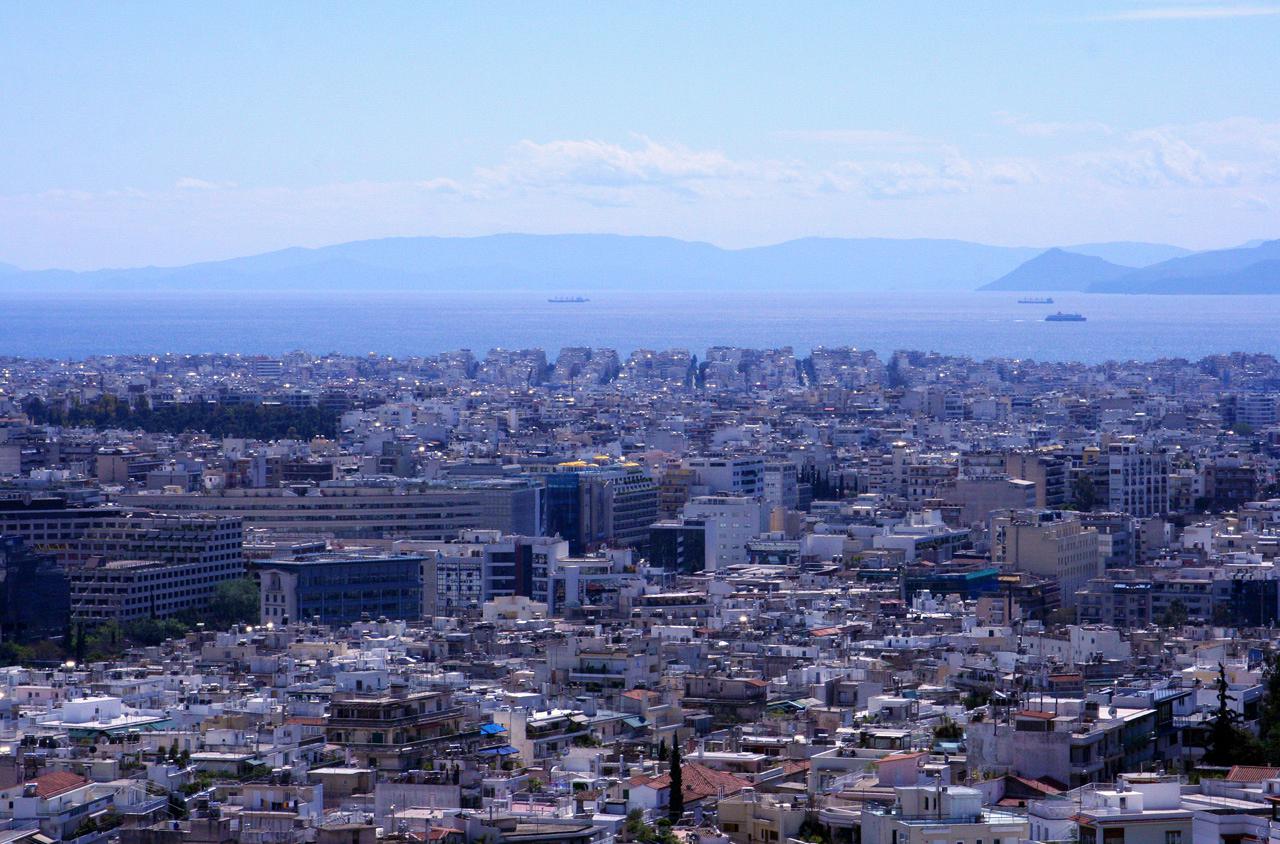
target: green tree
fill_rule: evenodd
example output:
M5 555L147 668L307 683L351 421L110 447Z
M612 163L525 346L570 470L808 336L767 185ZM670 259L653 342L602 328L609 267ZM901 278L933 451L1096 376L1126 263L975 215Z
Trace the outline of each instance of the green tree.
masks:
M1229 684L1225 675L1225 666L1220 662L1218 678L1216 682L1218 703L1210 726L1205 755L1203 759L1205 764L1219 766L1242 764L1255 764L1262 761L1262 749L1256 737L1239 726L1241 716L1230 707L1230 703L1237 699L1229 694Z
M1181 627L1187 623L1188 619L1188 610L1184 602L1179 599L1175 598L1169 605L1167 609L1160 615L1158 622L1161 626L1174 628Z
M218 584L206 612L200 614L200 620L217 629L227 629L238 624L255 624L260 618L259 589L257 582L251 578L241 578L235 580L225 581Z
M670 758L670 795L668 809L668 817L674 824L683 817L684 809L682 762L679 744L674 742L671 749Z
M1082 474L1077 477L1072 486L1072 502L1082 511L1089 511L1094 507L1097 501L1096 489L1091 477L1086 474Z
M1264 693L1261 701L1259 717L1259 731L1263 754L1267 763L1273 765L1280 763L1280 653L1271 650L1266 656L1264 671Z

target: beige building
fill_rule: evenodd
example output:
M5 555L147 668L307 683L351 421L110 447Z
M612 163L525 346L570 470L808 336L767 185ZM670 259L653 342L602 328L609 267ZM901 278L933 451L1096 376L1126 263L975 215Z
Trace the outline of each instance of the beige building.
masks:
M746 788L734 796L721 799L717 805L718 827L737 844L776 844L798 836L806 814L805 809L779 799L772 795L757 793L753 788Z
M991 530L992 560L1013 569L1056 580L1060 585L1062 606L1066 608L1075 607L1077 590L1084 588L1091 579L1103 575L1103 562L1096 529L1084 527L1073 515L1057 511L1024 510L1001 513L993 517Z

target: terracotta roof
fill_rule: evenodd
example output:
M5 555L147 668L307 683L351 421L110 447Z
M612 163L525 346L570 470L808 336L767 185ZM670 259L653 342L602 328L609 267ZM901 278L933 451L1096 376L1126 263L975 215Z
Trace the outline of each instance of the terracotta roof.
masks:
M48 798L88 784L89 780L76 774L68 772L55 772L40 776L31 782L35 784L37 789L37 796L41 798Z
M284 721L285 725L295 725L325 727L327 723L325 717L291 716Z
M1037 791L1050 795L1058 794L1066 790L1066 786L1049 778L1039 779L1019 776L1010 774L1009 778L1017 781Z
M916 752L908 752L893 754L883 757L878 760L880 763L887 762L893 762L910 760L929 755L926 751L918 751Z
M694 762L684 762L681 766L682 780L682 792L686 803L720 795L726 796L735 794L752 784L748 781L729 773L715 770ZM670 788L670 773L650 779L647 784L656 789Z
M622 696L630 699L639 700L643 700L647 698L656 697L658 693L651 690L635 689L624 692Z
M1256 783L1280 777L1280 768L1257 766L1242 766L1238 765L1232 767L1225 779L1229 782L1250 783Z
M1023 710L1016 713L1017 717L1026 717L1046 720L1050 720L1057 717L1054 713L1045 711Z
M745 681L747 684L758 687L766 687L769 685L767 681L761 679L751 678Z

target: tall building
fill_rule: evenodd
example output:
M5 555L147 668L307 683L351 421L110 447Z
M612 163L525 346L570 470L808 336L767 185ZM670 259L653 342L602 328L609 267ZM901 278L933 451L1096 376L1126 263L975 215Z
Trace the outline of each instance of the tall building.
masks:
M701 521L704 526L704 569L711 571L749 562L747 543L767 528L767 514L761 501L755 498L728 496L699 496L691 500L684 508L685 521Z
M315 554L289 560L269 560L253 565L260 582L261 619L263 623L285 624L305 620L331 625L348 624L360 620L364 614L372 618L385 617L392 620L418 620L422 611L422 556L362 556L335 554Z
M764 471L764 482L763 497L768 504L795 510L799 505L799 491L798 468L795 463L788 461L777 461L766 464Z
M686 459L684 464L696 473L699 485L705 487L706 493L716 495L760 497L765 494L766 463L762 456L734 456L730 457L702 457Z
M75 621L96 624L112 621L123 623L151 618L164 618L208 607L220 583L241 578L244 574L244 561L237 556L235 560L174 562L151 560L95 560L69 569L71 618Z
M604 544L642 546L647 542L649 526L658 518L658 487L638 464L596 465L580 461L561 464L546 479L547 533L568 540L571 553L578 554Z
M70 598L68 579L52 556L33 552L19 537L0 537L0 607L0 640L22 642L53 638L65 634L69 620Z
M1031 452L1020 451L1007 453L1005 461L1005 471L1009 476L1036 483L1036 498L1035 507L1043 509L1060 507L1066 503L1068 495L1066 460L1056 455Z
M1170 510L1169 476L1170 468L1168 456L1163 453L1146 450L1137 442L1123 441L1110 443L1107 453L1108 475L1108 509L1141 518L1168 514Z
M1103 574L1103 562L1099 551L1098 534L1094 528L1086 528L1079 520L1060 511L1010 511L993 516L991 530L992 560L1017 571L1022 571L1052 579L1058 583L1064 607L1074 607L1076 600L1076 592L1086 586L1090 580Z

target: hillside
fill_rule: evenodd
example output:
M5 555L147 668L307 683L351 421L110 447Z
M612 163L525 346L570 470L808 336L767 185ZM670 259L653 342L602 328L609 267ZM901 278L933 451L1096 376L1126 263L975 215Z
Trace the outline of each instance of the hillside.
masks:
M1054 248L1026 262L1007 274L980 289L992 291L1085 291L1095 284L1116 278L1131 272L1133 268L1121 266L1093 256L1082 255Z

